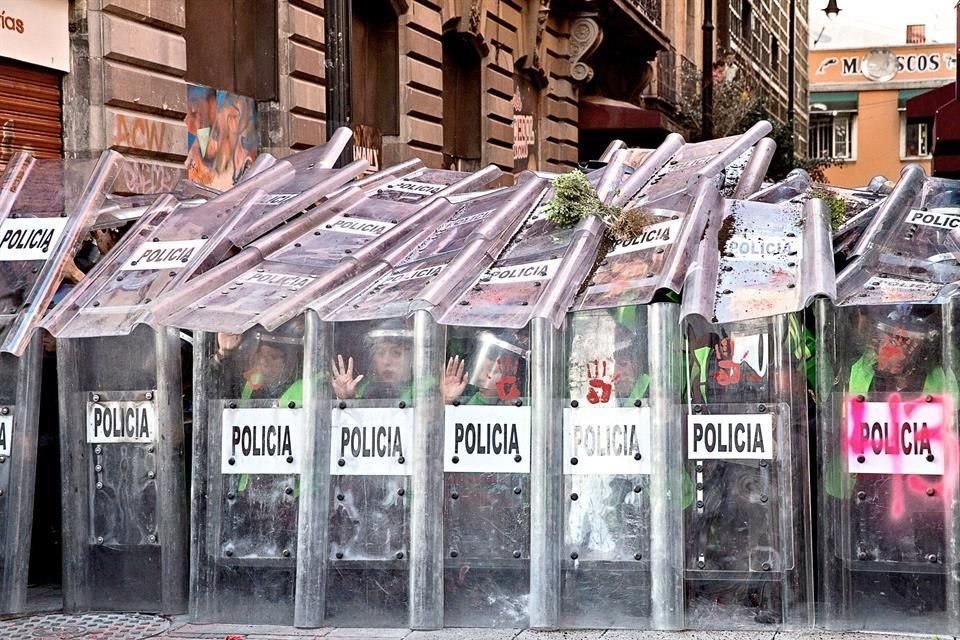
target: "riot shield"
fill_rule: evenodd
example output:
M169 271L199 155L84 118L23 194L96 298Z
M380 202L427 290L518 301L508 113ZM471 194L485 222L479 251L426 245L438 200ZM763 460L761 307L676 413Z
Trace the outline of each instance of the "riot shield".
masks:
M186 609L187 570L185 481L179 333L173 330L155 331L143 326L124 337L59 340L57 358L61 420L62 471L64 482L64 602L66 610L134 610L176 613Z
M19 153L9 161L0 184L0 613L20 613L25 607L34 501L42 357L39 335L35 330L61 283L62 272L76 244L90 226L114 179L120 158L118 154L106 153L97 161L35 160L29 153Z
M292 624L298 544L298 514L303 458L306 451L304 393L311 381L303 375L303 320L298 318L272 333L256 328L240 334L198 332L195 345L194 366L195 411L192 534L193 542L190 583L190 614L196 620L266 624Z
M946 304L896 303L894 297L885 304L833 307L825 303L818 308L818 369L819 383L820 559L823 619L828 628L914 633L956 633L960 619L957 573L958 508L957 493L957 306L952 298Z
M687 323L686 336L687 399L684 495L685 508L687 625L696 628L805 627L812 621L808 546L810 542L806 482L806 401L805 356L799 316L781 316L716 325L694 320Z
M333 327L333 361L319 363L322 375L333 369L328 379L333 401L328 460L317 460L329 473L328 546L324 554L327 562L325 591L326 623L338 626L408 626L411 494L409 478L414 464L413 437L415 407L413 381L413 322L393 319L373 322L339 323Z
M575 313L568 316L563 443L563 530L561 604L561 624L566 627L606 628L611 627L644 628L651 625L650 514L651 428L649 400L650 370L648 363L646 306L635 306Z
M444 483L443 532L446 557L443 584L445 626L522 628L527 625L530 590L530 499L531 421L529 395L529 339L527 330L481 330L450 326L447 339L447 364L444 388L445 403L443 461Z
M24 610L26 602L32 520L34 504L34 486L40 394L40 379L42 359L40 336L36 335L25 352L19 357L9 353L0 352L0 595L0 613L18 613Z

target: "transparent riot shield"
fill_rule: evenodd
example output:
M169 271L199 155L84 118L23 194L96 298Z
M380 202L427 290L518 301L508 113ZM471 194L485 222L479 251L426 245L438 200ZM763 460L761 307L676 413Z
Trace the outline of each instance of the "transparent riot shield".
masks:
M318 363L331 389L332 407L329 459L316 461L329 472L329 490L325 596L327 625L407 627L409 603L411 490L410 477L413 467L414 388L413 381L414 340L413 320L392 319L366 322L346 322L333 325L332 361Z
M530 498L531 420L529 399L528 330L499 330L450 327L447 332L447 361L442 384L445 403L443 463L444 477L444 626L524 628L528 622L528 601L530 597Z
M806 484L807 454L806 367L808 350L799 314L786 314L763 319L713 325L696 318L687 321L685 357L688 409L685 421L686 441L683 487L685 520L686 626L695 628L808 627L812 619L808 503Z
M306 446L305 431L303 346L304 322L299 317L271 333L255 327L241 335L222 333L198 333L194 361L194 446L192 536L193 542L190 587L190 613L195 620L289 625L293 621L298 542L298 515L303 459Z
M820 352L818 356L819 392L819 548L824 625L830 628L936 634L957 632L960 609L957 574L958 530L956 304L952 298L945 304L892 304L833 308L824 302L818 309Z
M21 357L8 353L0 353L0 613L15 613L23 611L26 601L32 518L34 503L34 485L40 397L40 380L42 357L39 334L37 334Z
M179 332L140 326L127 336L59 340L57 358L61 420L61 461L63 477L64 600L65 610L132 610L174 613L185 611L188 578L187 523Z
M646 306L634 306L603 310L577 312L568 316L563 443L563 474L564 478L561 607L561 624L565 627L605 628L610 627L643 628L651 624L650 513L651 431L649 392L651 371L648 365Z

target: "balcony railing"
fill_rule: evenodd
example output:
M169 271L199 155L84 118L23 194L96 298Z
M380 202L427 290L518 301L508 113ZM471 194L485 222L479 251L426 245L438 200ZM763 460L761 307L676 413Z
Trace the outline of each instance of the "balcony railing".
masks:
M639 11L658 27L662 27L661 14L661 0L629 0Z
M673 49L658 52L655 80L648 95L656 98L676 108L684 109L689 108L696 103L699 94L701 79L700 71L693 61L678 53Z

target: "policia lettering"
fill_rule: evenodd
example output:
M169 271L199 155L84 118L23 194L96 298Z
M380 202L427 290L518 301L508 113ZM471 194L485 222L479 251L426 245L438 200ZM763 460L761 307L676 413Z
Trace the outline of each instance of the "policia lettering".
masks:
M0 251L9 250L14 250L35 249L45 253L49 252L52 243L55 235L55 229L48 227L46 228L19 228L6 228L0 238Z
M689 416L688 457L692 459L736 459L749 458L772 459L772 417L767 414L738 416L734 415Z
M289 424L249 425L235 425L231 429L231 457L236 457L239 449L239 453L244 456L291 456L293 452L292 441Z
M375 458L404 457L401 430L400 426L356 426L354 427L341 429L339 458L345 458L349 449L350 455L355 458Z
M930 432L927 423L905 422L899 425L886 422L875 422L871 423L863 422L860 426L860 440L859 447L855 446L862 454L868 446L875 454L898 454L924 456L932 453Z
M953 208L948 209L935 209L927 211L919 210L915 210L911 211L906 220L906 224L916 224L944 229L952 230L960 228L960 210Z
M515 455L520 454L520 448L517 424L513 423L466 423L456 422L454 430L454 454L494 454Z
M92 442L101 438L110 439L121 438L143 440L153 439L150 432L150 421L148 417L148 410L146 406L108 407L95 405L92 410Z
M637 424L628 424L586 425L576 424L573 429L574 451L577 456L632 456L642 453L639 438L637 432Z

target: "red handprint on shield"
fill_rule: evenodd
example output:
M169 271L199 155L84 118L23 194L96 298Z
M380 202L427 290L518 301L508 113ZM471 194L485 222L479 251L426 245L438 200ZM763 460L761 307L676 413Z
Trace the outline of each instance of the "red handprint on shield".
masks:
M739 384L741 377L741 370L740 363L733 361L732 357L734 345L732 338L722 338L714 349L717 360L718 371L714 374L716 382L721 385L725 386Z
M495 381L497 395L501 401L513 401L520 397L521 392L517 382L517 376L519 369L519 359L509 355L497 358L494 369L488 377Z
M610 399L614 383L619 379L619 374L608 377L606 360L593 360L593 371L591 372L590 362L586 364L587 376L589 379L589 390L586 396L587 401L592 404L607 403Z

